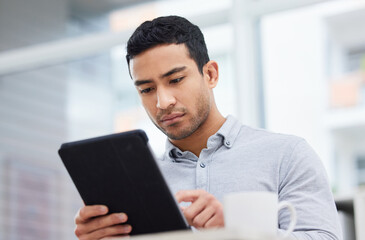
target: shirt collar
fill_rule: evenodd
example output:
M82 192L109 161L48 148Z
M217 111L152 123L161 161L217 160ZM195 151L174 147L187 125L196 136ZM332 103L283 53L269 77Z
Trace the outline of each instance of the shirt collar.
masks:
M232 115L228 115L225 122L215 135L219 135L223 137L223 143L227 148L231 148L233 146L238 135L241 127L242 126L240 122L234 117Z
M225 122L224 123L218 131L208 139L208 145L210 139L216 138L218 137L222 139L221 144L225 146L227 148L231 148L234 144L237 137L239 133L241 126L240 122L234 117L232 115L228 115ZM188 151L182 152L184 151L182 151L176 147L167 139L166 141L165 154L166 156L174 161L178 158L187 158L192 160L196 160L196 156L192 153Z
M198 159L196 155L189 151L184 151L186 152L181 151L180 149L175 146L167 139L166 142L165 153L165 157L174 161L178 161L178 159L188 159L193 161L197 161ZM163 159L165 159L164 157Z

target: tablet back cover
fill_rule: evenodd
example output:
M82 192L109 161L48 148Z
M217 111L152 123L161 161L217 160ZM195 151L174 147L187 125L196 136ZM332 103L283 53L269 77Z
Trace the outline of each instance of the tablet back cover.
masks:
M188 226L177 205L159 169L149 148L146 134L141 130L136 130L127 132L63 144L58 152L61 158L83 200L86 205L102 204L108 206L110 213L114 213L125 212L128 216L128 222L132 227L131 235L177 230L188 229Z

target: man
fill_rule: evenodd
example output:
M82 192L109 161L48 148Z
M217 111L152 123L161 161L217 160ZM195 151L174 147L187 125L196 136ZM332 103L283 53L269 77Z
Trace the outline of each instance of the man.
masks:
M139 26L128 41L127 50L127 59L130 73L145 109L152 121L168 138L165 155L160 162L161 169L178 202L190 202L191 204L182 208L188 223L197 228L224 227L222 199L226 193L242 191L268 191L277 193L280 201L287 200L295 206L298 220L293 236L299 239L341 239L336 209L323 166L317 156L304 140L297 137L273 133L244 126L231 116L225 118L219 113L214 100L213 89L217 84L219 75L217 62L209 60L203 36L199 28L183 18L175 16L168 16L148 21ZM78 213L75 220L77 226L75 232L79 239L98 239L106 237L126 235L132 231L133 227L125 224L128 216L124 213L109 215L106 206L84 206ZM279 233L288 226L290 221L288 212L279 212Z

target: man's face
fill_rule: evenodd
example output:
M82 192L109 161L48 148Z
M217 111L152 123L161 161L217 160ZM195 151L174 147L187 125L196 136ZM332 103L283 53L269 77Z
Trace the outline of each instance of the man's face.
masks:
M147 113L155 125L171 139L176 140L184 139L196 131L205 121L209 114L211 106L211 98L210 91L204 76L199 71L197 65L194 60L190 58L188 50L184 44L164 44L152 48L134 57L130 62L131 72L135 85Z

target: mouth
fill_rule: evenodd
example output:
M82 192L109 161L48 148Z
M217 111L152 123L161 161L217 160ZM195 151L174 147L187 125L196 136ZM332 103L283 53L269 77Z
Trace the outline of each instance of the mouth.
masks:
M181 120L181 118L186 114L184 113L171 113L173 114L166 115L162 117L160 121L163 125L168 126L177 122Z

